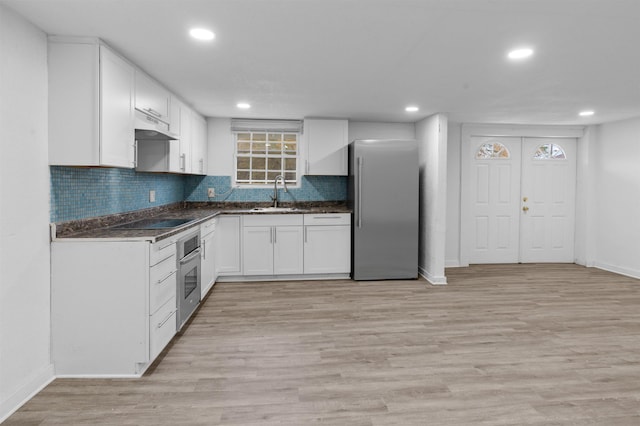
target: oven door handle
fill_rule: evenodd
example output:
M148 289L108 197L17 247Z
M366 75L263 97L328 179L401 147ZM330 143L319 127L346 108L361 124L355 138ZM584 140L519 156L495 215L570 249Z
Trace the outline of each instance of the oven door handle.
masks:
M181 265L185 264L189 262L200 255L201 249L199 246L198 248L191 252L188 256L184 258L179 261L180 265Z

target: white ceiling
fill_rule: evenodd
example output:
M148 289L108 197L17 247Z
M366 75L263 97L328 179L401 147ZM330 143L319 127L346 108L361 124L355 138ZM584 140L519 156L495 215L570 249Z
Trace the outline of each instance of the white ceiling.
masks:
M586 124L607 122L640 115L640 0L154 0L0 0L49 34L97 36L152 75L206 116L268 118L337 117L355 120L412 122L437 112L446 112L452 121L541 124ZM506 58L507 50L523 45L535 48L535 54L529 61L514 63ZM217 35L211 43L194 42L187 34L192 26L210 27ZM591 118L578 117L577 112L591 108L597 113ZM240 101L250 102L252 109L243 112L234 106ZM419 113L407 114L403 108L411 103L420 107Z

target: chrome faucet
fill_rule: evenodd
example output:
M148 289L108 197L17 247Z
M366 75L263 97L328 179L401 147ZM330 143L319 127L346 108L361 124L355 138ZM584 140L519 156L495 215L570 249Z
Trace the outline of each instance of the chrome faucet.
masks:
M273 206L274 208L278 207L278 195L277 184L279 179L282 180L283 187L285 192L289 192L288 191L285 179L283 175L277 175L274 180L274 195L269 197L274 201Z

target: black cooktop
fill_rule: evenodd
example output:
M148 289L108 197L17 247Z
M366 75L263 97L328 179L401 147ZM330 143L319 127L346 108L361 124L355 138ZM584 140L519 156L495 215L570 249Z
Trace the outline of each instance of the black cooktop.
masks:
M157 218L155 219L144 219L119 225L114 226L111 228L120 229L168 229L178 227L193 221L197 219L189 218L178 219L164 218Z

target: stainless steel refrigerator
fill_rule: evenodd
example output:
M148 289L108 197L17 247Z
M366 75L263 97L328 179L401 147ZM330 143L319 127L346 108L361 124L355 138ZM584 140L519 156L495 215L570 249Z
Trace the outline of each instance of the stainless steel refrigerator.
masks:
M353 211L352 232L352 279L359 280L405 279L418 278L419 198L419 170L418 147L416 140L355 140L349 146L349 205Z

